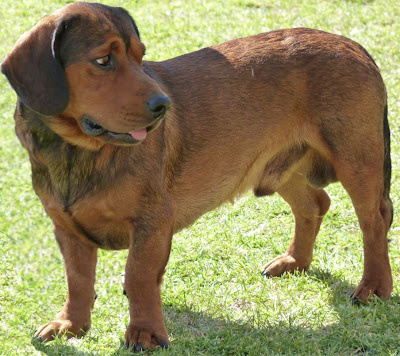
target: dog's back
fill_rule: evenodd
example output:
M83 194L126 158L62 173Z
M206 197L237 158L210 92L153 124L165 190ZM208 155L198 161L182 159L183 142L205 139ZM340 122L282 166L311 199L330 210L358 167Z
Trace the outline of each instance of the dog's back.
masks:
M339 154L348 155L356 146L362 147L365 155L377 148L366 143L364 137L370 135L369 131L382 131L383 112L386 104L386 91L377 66L365 50L358 44L344 37L320 31L301 28L275 31L221 44L160 63L148 62L144 64L159 75L168 92L176 100L166 122L167 156L167 179L182 211L178 227L182 227L193 221L205 211L212 209L227 200L232 200L249 189L254 189L257 195L273 194L300 167L311 185L321 188L338 179L332 164ZM378 139L383 140L383 133Z

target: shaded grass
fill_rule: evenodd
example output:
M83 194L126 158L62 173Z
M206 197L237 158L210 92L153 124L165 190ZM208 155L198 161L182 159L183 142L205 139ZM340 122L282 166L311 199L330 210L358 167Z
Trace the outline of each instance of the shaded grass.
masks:
M399 289L400 248L398 216L399 187L398 166L399 158L400 64L400 8L395 0L357 1L263 1L259 0L195 1L138 1L107 1L109 5L126 7L135 18L146 46L148 60L162 60L230 39L279 28L305 26L345 35L361 43L372 55L380 67L388 89L392 144L393 175L392 198L395 208L395 219L390 235L390 253L395 285L394 297L385 303L377 299L367 306L355 307L349 301L349 296L362 276L362 239L350 200L338 183L328 187L333 204L324 221L315 249L313 266L309 272L265 280L259 276L261 265L286 249L293 231L293 219L288 206L277 196L266 199L257 199L248 194L233 206L227 205L204 216L190 228L176 235L163 287L163 299L166 322L174 347L166 351L157 350L153 354L200 355L347 355L353 354L395 355L400 353L400 310ZM98 300L93 312L93 327L84 339L67 341L62 339L46 345L32 342L31 337L36 327L53 318L64 302L66 290L62 259L52 235L51 225L31 187L29 160L14 134L12 115L16 97L2 76L0 82L0 316L0 355L128 355L123 345L123 335L128 322L128 303L122 293L119 275L124 269L126 252L101 252L99 257L97 285ZM0 0L0 57L10 50L20 34L29 29L42 16L64 5L67 1L17 0L10 4Z

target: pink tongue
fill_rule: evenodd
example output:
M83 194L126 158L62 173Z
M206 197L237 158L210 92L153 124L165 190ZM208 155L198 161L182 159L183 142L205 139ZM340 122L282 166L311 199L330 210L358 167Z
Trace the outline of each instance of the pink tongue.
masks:
M145 139L147 135L147 132L145 128L139 130L137 130L130 132L131 136L136 140L140 141Z

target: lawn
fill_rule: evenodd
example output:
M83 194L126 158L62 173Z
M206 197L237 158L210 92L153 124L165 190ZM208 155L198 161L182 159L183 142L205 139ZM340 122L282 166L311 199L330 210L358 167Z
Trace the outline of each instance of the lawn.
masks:
M316 28L350 37L364 46L374 58L380 68L388 90L390 123L392 132L392 198L395 209L394 223L390 232L390 256L394 280L393 297L385 302L376 298L367 306L352 305L349 296L361 278L363 266L362 237L350 200L339 184L330 185L327 190L332 200L331 208L325 218L316 244L313 263L309 272L269 279L262 278L260 272L263 264L285 250L293 233L293 219L288 205L277 195L267 198L256 198L249 194L241 198L233 205L227 205L202 217L191 227L176 235L163 286L163 304L166 323L173 347L166 351L156 350L151 354L192 355L400 355L400 264L399 213L400 186L399 181L400 145L400 7L397 0L279 0L170 1L132 0L109 0L102 3L125 7L135 19L147 48L147 60L162 60L230 39L281 28L302 26ZM36 327L52 319L64 302L66 289L62 258L52 234L52 226L31 186L29 157L14 135L13 114L16 97L2 75L0 83L0 355L129 355L123 344L124 331L128 323L128 303L120 285L120 273L124 271L127 252L99 252L96 288L99 297L92 314L92 329L85 338L69 341L61 339L44 345L31 340ZM39 18L68 3L63 0L0 0L0 59L10 50L19 36L34 25Z

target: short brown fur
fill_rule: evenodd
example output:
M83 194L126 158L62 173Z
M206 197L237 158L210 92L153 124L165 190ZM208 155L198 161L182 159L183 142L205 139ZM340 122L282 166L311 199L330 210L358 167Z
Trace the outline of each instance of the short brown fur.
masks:
M68 331L67 336L81 335L90 328L90 311L94 302L94 286L97 249L129 249L125 287L130 303L130 323L125 334L127 345L136 349L168 345L169 341L162 314L160 286L170 252L172 235L195 221L199 216L252 189L259 196L278 192L291 206L295 219L295 234L287 252L264 265L263 274L271 277L310 267L314 242L322 220L330 205L330 199L322 188L331 182L339 180L351 197L364 235L364 275L353 296L366 302L373 293L385 299L393 289L386 237L392 218L392 206L389 198L390 176L390 147L385 87L376 64L360 45L344 37L304 28L275 31L228 42L159 63L141 61L145 50L135 23L124 10L95 4L74 3L43 19L30 31L21 38L2 64L2 70L19 96L15 116L17 135L31 157L33 186L54 224L54 232L64 258L68 285L68 299L57 318L38 329L37 334L44 341ZM162 120L154 120L146 108L149 99L157 95L171 98L172 107ZM99 127L108 129L99 136L88 135L82 123L85 117L94 118ZM99 67L94 61L110 54L113 63L109 70ZM136 143L129 133L147 127L148 137Z

